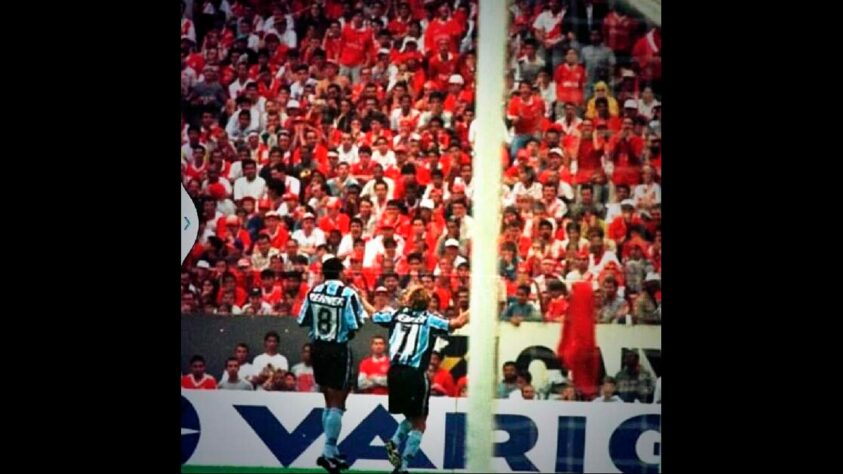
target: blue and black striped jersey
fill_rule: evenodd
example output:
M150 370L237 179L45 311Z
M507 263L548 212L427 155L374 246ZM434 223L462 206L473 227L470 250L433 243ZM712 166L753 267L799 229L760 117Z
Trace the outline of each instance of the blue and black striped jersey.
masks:
M436 340L436 336L448 334L450 326L448 321L436 315L425 310L413 310L404 306L398 310L388 310L375 313L372 317L372 322L390 329L389 348L391 364L405 365L426 371Z
M368 315L359 300L356 292L337 280L328 280L310 290L305 299L298 318L298 325L311 327L309 333L311 340L344 343L353 338L355 332L361 328Z

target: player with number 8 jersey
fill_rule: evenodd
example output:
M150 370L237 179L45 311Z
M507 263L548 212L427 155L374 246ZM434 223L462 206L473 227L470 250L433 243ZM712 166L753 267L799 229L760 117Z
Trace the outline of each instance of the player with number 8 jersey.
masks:
M316 462L330 473L335 474L349 467L337 447L346 400L352 386L352 378L353 356L348 343L362 326L367 315L356 292L342 281L343 265L338 258L330 258L322 263L322 271L325 281L311 289L304 300L298 319L298 325L309 327L309 333L312 343L311 355L315 381L320 387L325 398L326 406L322 418L323 428L326 438L322 456Z
M406 473L409 463L418 452L424 430L429 409L430 386L426 373L437 336L446 334L467 324L469 315L468 311L462 313L456 318L447 320L428 311L431 296L423 286L416 286L407 290L405 298L398 310L377 311L364 297L363 303L366 310L372 313L372 322L390 329L389 346L390 366L387 376L387 384L389 388L389 413L406 415L394 435L385 445L388 458L395 468L394 473ZM399 454L399 446L406 441L403 453Z

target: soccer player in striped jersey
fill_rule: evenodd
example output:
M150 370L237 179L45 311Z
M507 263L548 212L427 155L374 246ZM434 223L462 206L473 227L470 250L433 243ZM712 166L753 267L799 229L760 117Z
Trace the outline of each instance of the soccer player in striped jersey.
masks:
M437 336L446 334L467 324L469 315L468 311L461 313L457 318L446 320L428 311L431 296L423 286L416 286L407 290L406 296L398 310L386 310L377 312L364 298L363 303L366 310L373 313L371 321L389 329L390 368L387 375L387 384L389 388L389 413L406 415L394 435L386 444L388 458L395 468L393 474L406 473L409 463L418 452L424 430L429 409L430 386L426 373ZM406 440L406 444L403 453L399 455L398 446Z
M338 258L330 258L322 263L322 271L325 281L310 290L305 299L298 317L298 325L309 327L309 334L312 344L311 356L315 380L323 392L327 408L323 411L322 422L326 438L322 456L317 459L317 464L333 474L339 473L341 469L348 469L348 464L337 448L337 442L341 429L341 421L345 408L346 399L352 386L352 378L353 356L348 343L362 326L368 316L360 301L358 294L344 283L341 276L345 267Z

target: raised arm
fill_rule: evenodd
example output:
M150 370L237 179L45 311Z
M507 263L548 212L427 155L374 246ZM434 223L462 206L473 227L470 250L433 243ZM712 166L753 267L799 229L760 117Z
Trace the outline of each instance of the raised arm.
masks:
M366 292L360 290L355 287L352 287L357 293L360 301L362 305L366 312L372 315L378 311L367 299L365 294Z
M467 310L460 313L458 317L453 319L449 320L449 326L450 330L458 329L466 325L469 321L470 312L471 311Z

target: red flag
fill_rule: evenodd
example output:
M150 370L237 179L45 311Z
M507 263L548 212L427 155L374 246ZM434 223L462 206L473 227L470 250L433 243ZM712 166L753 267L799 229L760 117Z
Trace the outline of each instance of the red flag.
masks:
M592 282L577 282L572 285L570 304L563 326L562 335L557 353L565 367L571 370L574 385L586 399L591 399L597 394L598 360L595 339L595 303Z

